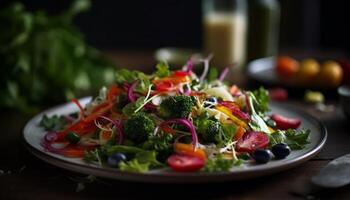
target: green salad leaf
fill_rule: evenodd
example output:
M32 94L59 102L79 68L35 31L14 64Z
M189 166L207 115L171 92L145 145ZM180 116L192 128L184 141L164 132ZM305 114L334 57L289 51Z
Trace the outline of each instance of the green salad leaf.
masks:
M139 98L134 102L129 103L122 108L122 111L124 115L129 116L133 115L138 108L144 104L145 97L141 97Z
M119 164L119 168L121 171L132 172L140 173L144 173L148 171L149 171L150 163L141 163L136 159L131 160L126 162L120 162Z
M289 130L283 131L279 130L269 135L270 143L270 147L274 146L276 144L281 143L285 143L293 150L299 150L305 148L305 145L310 143L309 139L310 131L310 130L305 129L297 130L291 129L287 129Z
M292 129L288 129L285 134L288 140L287 139L287 144L289 145L292 150L296 150L305 148L305 145L310 143L309 138L310 132L312 132L308 129L296 130Z
M269 94L267 90L263 87L261 87L258 89L253 91L252 93L254 94L253 103L255 110L258 114L263 114L269 111Z
M155 151L145 151L137 153L136 152L135 159L140 163L147 163L151 166L154 167L158 166L162 166L163 164L158 161L157 158L157 152Z
M250 127L255 131L261 131L266 133L270 133L270 131L268 127L265 122L261 116L263 116L263 114L261 112L260 114L257 112L255 107L257 100L254 94L250 92L249 92L247 96L248 96L250 105L247 105L250 107L251 111L251 120L249 123Z
M116 71L115 76L115 82L120 85L123 85L124 83L128 83L130 84L136 81L138 81L138 83L134 91L138 92L145 93L147 92L150 84L150 81L148 76L142 72L138 71L134 71L125 69L120 69Z
M168 65L165 61L163 61L159 62L156 66L157 71L156 72L156 76L161 78L164 77L169 76L170 74L169 66Z
M146 151L145 150L134 146L118 145L114 145L112 146L108 146L104 147L106 148L107 155L111 155L115 153L125 153L134 154L138 153Z
M67 123L66 119L62 116L55 115L48 117L45 113L42 118L39 124L42 127L47 131L57 131L62 130Z
M234 161L233 160L225 159L220 153L220 155L212 159L208 159L204 168L203 167L203 171L208 172L226 172L230 170L234 165Z

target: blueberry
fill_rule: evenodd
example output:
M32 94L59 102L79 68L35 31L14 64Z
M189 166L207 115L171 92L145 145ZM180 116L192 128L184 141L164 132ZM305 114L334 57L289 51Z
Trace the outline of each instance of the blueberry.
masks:
M270 150L264 149L257 149L252 155L253 159L258 163L259 163L263 164L268 162L270 161L272 156L271 156L272 154Z
M284 143L279 143L275 145L272 148L272 152L274 155L276 159L283 159L289 155L291 151L290 147L286 144Z
M215 97L210 97L208 98L207 98L204 104L204 107L210 107L208 108L212 107L212 106L217 104L217 98Z
M108 165L112 166L113 167L119 166L117 165L122 161L126 161L127 159L125 154L121 153L116 153L112 154L112 155L108 157Z

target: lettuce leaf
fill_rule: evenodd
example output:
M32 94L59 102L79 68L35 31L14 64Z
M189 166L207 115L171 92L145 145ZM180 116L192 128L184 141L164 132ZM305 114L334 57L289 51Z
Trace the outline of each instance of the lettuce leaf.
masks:
M283 131L279 130L269 135L270 142L269 146L271 147L279 143L285 143L293 150L299 150L305 148L306 145L310 143L309 139L310 131L305 129L299 130L289 129L285 131Z

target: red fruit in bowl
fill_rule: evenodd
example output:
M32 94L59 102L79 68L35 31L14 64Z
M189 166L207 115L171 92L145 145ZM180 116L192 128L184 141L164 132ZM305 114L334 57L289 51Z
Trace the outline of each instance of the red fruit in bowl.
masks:
M268 147L269 139L267 135L265 133L261 132L247 132L244 136L237 141L236 146L236 151L239 152L243 152L252 153L257 149L265 149Z
M288 118L278 114L273 114L271 117L271 119L275 121L276 123L277 128L280 129L284 130L291 129L297 129L301 124L301 120L296 118Z

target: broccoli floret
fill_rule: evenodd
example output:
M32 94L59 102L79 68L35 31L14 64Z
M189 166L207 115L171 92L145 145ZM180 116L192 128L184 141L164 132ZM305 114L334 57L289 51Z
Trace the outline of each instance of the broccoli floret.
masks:
M222 127L220 123L220 122L210 119L204 119L206 120L201 120L198 124L197 128L202 137L204 142L209 143L213 143L217 144L221 142L222 140L221 135L222 137Z
M195 118L193 122L196 128L197 133L200 135L203 142L208 143L213 143L218 144L222 142L223 142L224 132L223 128L221 123L214 118L210 117L209 116L207 112L203 112L199 117Z
M180 95L182 96L172 96L165 99L164 99L160 105L160 113L161 117L169 119L170 118L187 118L190 113L191 113L192 109L195 104L195 97L186 96Z
M135 114L134 114L128 119L124 125L124 130L126 138L138 144L143 142L147 140L150 135L152 135L153 132L155 128L155 123L144 113L140 112Z
M153 135L149 137L147 141L143 143L142 148L148 150L156 151L157 153L157 159L162 162L165 162L168 157L172 154L174 150L173 149L174 138L171 134L160 132L156 135Z

